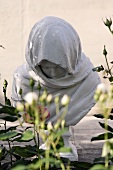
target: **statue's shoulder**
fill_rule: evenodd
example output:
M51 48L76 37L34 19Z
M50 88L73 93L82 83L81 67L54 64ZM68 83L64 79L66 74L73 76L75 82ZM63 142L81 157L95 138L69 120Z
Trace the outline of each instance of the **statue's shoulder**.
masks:
M26 64L28 63L23 63L23 64L16 68L13 75L16 79L16 77L21 78L29 78L29 73L30 69L28 65Z

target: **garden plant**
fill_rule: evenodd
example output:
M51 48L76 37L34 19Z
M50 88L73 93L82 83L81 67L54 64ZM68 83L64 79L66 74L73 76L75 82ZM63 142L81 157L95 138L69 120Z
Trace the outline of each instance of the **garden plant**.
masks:
M46 89L44 89L43 94L40 93L41 87L39 82L37 89L37 94L33 92L34 83L33 79L30 79L31 92L29 93L23 98L22 89L20 89L19 94L21 95L22 101L21 103L17 103L16 107L13 107L10 100L7 96L7 91L8 81L4 80L3 88L4 100L4 104L0 104L0 127L1 125L0 136L1 145L0 148L0 169L23 170L50 170L48 169L57 170L57 169L68 170L75 169L75 166L77 169L103 170L113 170L113 129L108 123L108 119L113 120L112 110L113 104L113 75L112 71L113 65L113 61L109 64L107 57L107 51L105 45L104 47L103 54L105 57L107 68L102 65L93 69L93 71L103 71L104 77L108 79L110 83L110 87L108 90L105 85L101 84L97 87L94 98L99 104L102 112L103 113L95 116L104 120L104 123L99 123L101 127L105 129L105 133L101 134L98 136L92 138L92 142L96 140L105 140L102 151L102 157L95 159L94 163L82 162L72 162L65 158L60 158L60 152L71 152L71 148L65 148L62 136L66 132L65 121L65 117L68 107L70 100L68 96L64 95L61 101L58 96L53 99L52 95L47 93ZM54 100L56 107L56 115L59 111L59 103L61 103L64 110L61 117L57 121L54 125L50 122L46 123L46 121L50 114L47 108L51 105L51 100ZM107 18L104 23L109 29L113 36L112 24L112 20ZM40 149L40 143L46 143L46 149ZM8 127L8 122L11 122L13 126ZM106 103L109 103L109 107L106 107Z
M64 112L58 121L53 125L49 121L46 125L46 120L50 115L46 107L46 106L51 104L52 96L51 94L47 95L46 88L41 96L40 94L40 87L41 89L40 83L37 88L38 95L33 92L34 80L30 79L31 92L26 95L22 103L17 103L16 107L11 106L11 103L6 94L8 82L5 79L3 89L5 104L6 105L0 104L0 119L5 120L1 122L2 126L2 130L0 130L0 140L8 142L8 147L4 147L4 145L1 145L0 152L0 159L1 163L0 165L1 169L58 169L69 169L70 165L69 161L60 158L60 152L71 152L70 148L64 148L63 140L61 136L66 131L64 118L68 108L69 97L65 95L61 100L62 106L64 108ZM49 149L44 150L39 148L40 142L40 137L45 144L46 141L46 147ZM56 106L56 112L59 108L59 101L60 103L58 96L54 99ZM17 121L16 126L7 127L7 122L13 122ZM22 88L19 92L22 97ZM28 126L24 126L26 122ZM28 143L32 141L32 144Z
M107 56L108 54L108 53L105 46L104 47L103 54L105 58L106 63L106 67L105 67L102 65L93 69L93 70L98 72L102 71L104 76L103 78L106 79L108 79L110 83L109 84L109 88L107 88L105 84L102 84L98 85L97 89L94 96L95 99L98 103L101 110L101 114L94 115L96 116L94 117L100 118L104 120L104 123L100 122L99 123L101 127L105 129L105 133L101 134L98 136L91 139L93 141L100 140L104 140L104 143L102 151L102 155L100 158L96 158L95 160L97 164L90 169L93 170L112 170L113 168L113 127L109 126L109 118L112 122L113 120L113 71L113 62L112 60L109 64ZM111 17L110 19L106 19L105 23L104 21L105 27L106 25L113 36L112 23Z
M18 101L16 107L12 107L10 99L7 98L7 90L8 82L4 79L3 89L5 105L0 103L0 116L1 122L0 139L3 143L0 147L0 169L23 170L46 170L50 169L54 170L55 169L70 170L76 168L81 169L90 168L93 164L81 162L81 163L71 161L66 158L60 157L60 153L72 152L70 148L64 148L64 142L62 136L67 130L65 126L65 114L67 113L68 105L70 100L68 96L64 95L60 101L58 96L53 99L51 94L47 95L46 88L41 95L40 93L41 87L39 82L37 89L37 94L33 92L34 80L30 78L30 83L31 91L23 98L21 103ZM59 103L61 102L63 108L64 106L64 111L61 116L53 126L50 122L46 123L46 119L51 115L48 111L47 106L50 106L52 100L54 100L56 107L56 115L59 111ZM46 149L40 149L40 142L46 143ZM13 126L8 127L8 122L12 122ZM20 89L19 93L22 98L22 89Z

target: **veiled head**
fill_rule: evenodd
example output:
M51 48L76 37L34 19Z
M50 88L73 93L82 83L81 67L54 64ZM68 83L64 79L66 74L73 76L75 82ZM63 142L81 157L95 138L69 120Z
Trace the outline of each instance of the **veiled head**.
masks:
M77 33L73 27L67 22L62 19L55 17L45 17L45 18L35 24L30 33L30 34L26 50L26 59L29 65L36 73L36 69L38 65L40 66L46 61L47 61L56 65L57 73L60 74L56 76L64 76L65 74L63 73L65 69L69 74L75 74L75 70L76 66L81 58L81 45L79 37ZM45 73L45 68L43 70ZM48 77L52 77L50 76L48 75Z

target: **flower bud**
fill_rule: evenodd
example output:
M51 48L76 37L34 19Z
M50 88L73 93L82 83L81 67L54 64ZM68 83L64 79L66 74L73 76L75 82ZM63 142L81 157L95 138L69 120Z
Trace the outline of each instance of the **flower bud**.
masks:
M54 129L57 130L59 127L59 123L58 122L54 125Z
M101 95L99 95L95 93L94 98L95 101L98 101L100 96Z
M103 103L104 102L107 100L108 95L106 94L101 94L99 100L99 101Z
M70 98L69 96L65 94L62 98L61 100L61 104L66 106L67 105L69 104Z
M104 46L103 55L107 56L105 55L107 55L107 51L105 47L105 44Z
M38 84L38 85L37 89L40 90L41 90L41 86L39 81Z
M106 21L103 23L109 28L110 28L112 24L112 22L111 18L109 19L106 18Z
M30 82L30 86L33 87L34 87L35 83L35 82L31 77L29 84Z
M33 92L31 92L27 93L24 97L24 99L28 104L32 104L35 100L36 103L38 99L38 95L37 94Z
M7 80L4 80L4 85L3 83L5 90L8 84Z
M44 121L41 121L40 124L41 129L44 129L45 128L45 124Z
M16 105L16 107L17 111L21 111L20 112L24 111L24 107L22 103L21 102L17 102Z
M47 128L49 131L53 129L53 126L51 122L48 122L47 127Z
M65 125L65 120L62 120L61 125L63 129Z
M42 95L41 95L39 100L41 101L39 102L44 102L46 100L47 96L47 91L45 89Z
M49 94L47 97L46 101L49 103L52 101L52 94Z

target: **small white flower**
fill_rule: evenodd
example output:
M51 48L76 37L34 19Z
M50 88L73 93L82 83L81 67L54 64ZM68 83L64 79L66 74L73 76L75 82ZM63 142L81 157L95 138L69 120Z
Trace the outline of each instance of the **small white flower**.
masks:
M105 84L102 83L97 86L97 90L101 92L102 93L107 93L107 89Z
M63 105L67 105L69 103L70 99L70 97L69 96L65 94L62 98L61 101L62 106Z
M37 101L38 99L38 95L34 92L30 92L28 93L24 96L24 100L29 104L32 104L34 102L32 101Z

